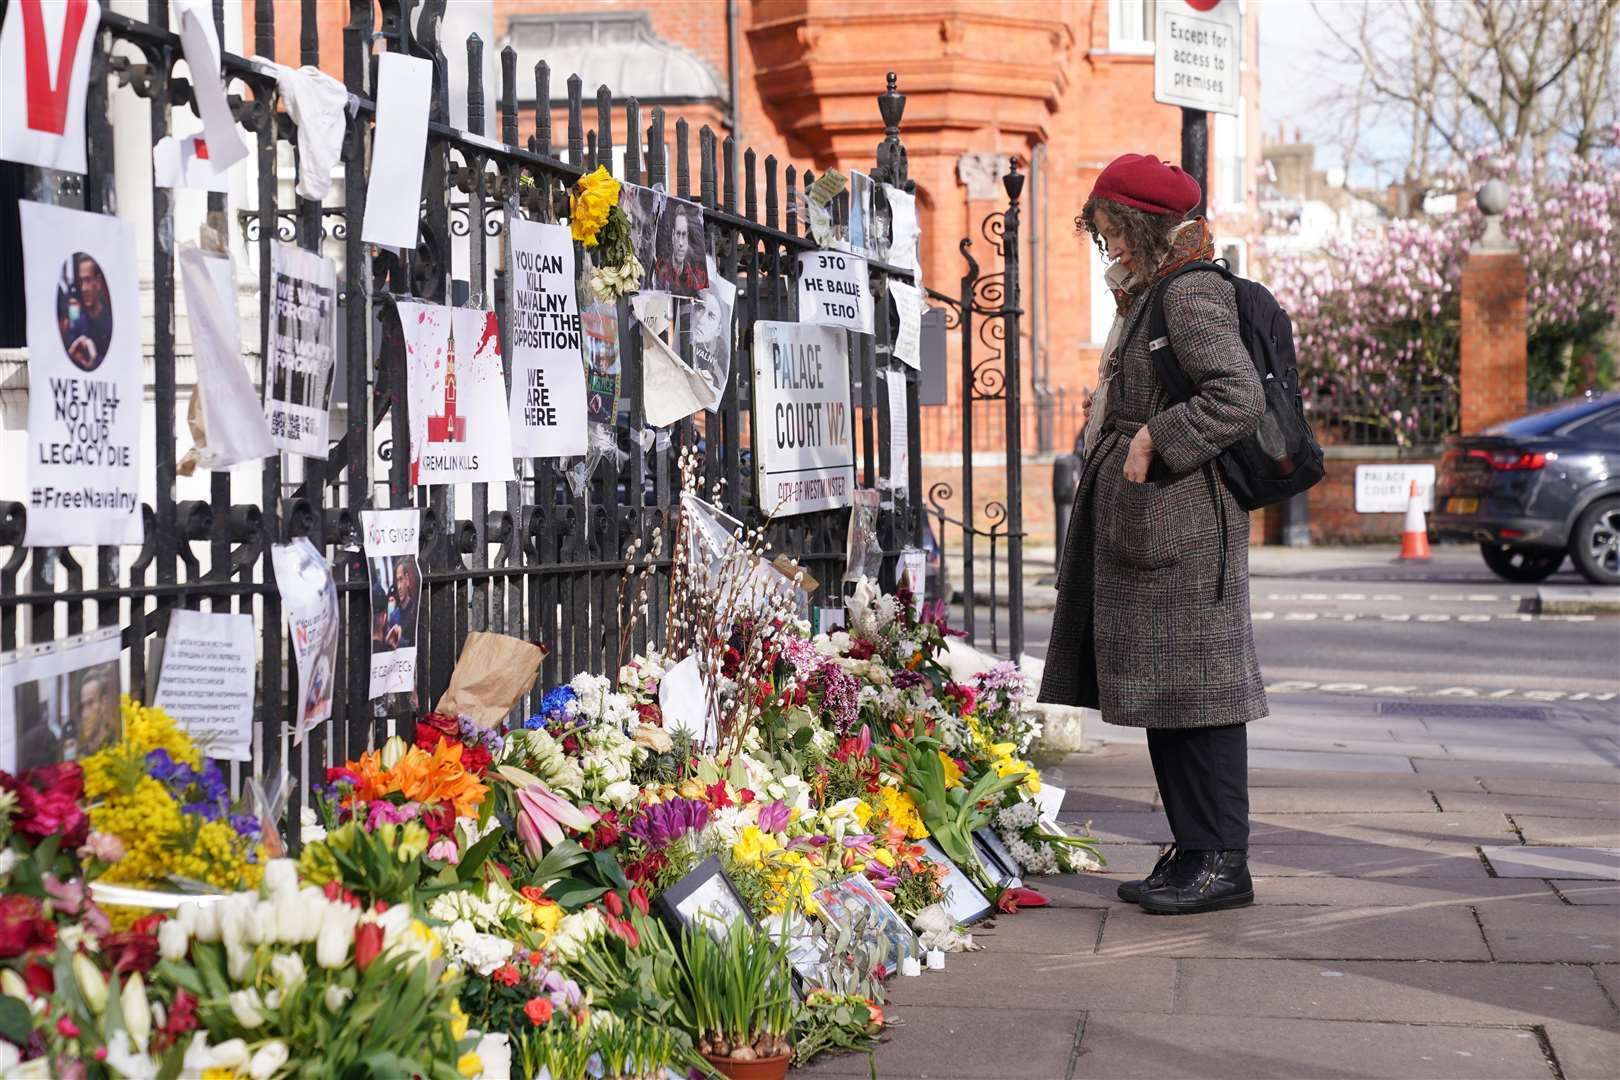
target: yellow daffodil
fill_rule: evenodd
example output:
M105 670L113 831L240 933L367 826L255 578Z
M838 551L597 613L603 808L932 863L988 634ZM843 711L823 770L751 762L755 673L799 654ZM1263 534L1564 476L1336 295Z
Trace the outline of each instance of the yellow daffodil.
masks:
M962 771L952 759L942 750L938 752L943 766L945 781L945 786L948 790L961 784Z
M766 855L779 849L781 845L772 835L759 829L757 825L749 825L744 828L732 849L733 855L738 862L746 866L757 866L764 862Z
M609 174L605 166L599 166L594 172L583 177L577 183L571 198L570 226L572 238L588 247L596 247L598 235L620 197L620 183Z
M483 1064L479 1055L474 1051L468 1051L457 1060L457 1069L461 1076L471 1078L480 1075L483 1070Z
M924 839L929 835L913 799L906 793L895 787L887 786L881 788L879 794L883 801L885 811L893 823L904 828L909 839Z
M859 827L864 831L867 827L868 823L874 812L872 807L864 801L860 801L854 808L854 814Z
M465 1036L469 1026L469 1019L460 1005L458 1000L452 999L450 1003L450 1010L453 1038L459 1042Z

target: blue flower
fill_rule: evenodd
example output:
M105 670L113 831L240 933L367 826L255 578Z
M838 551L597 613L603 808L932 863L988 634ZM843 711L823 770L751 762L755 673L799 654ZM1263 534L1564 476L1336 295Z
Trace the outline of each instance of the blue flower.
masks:
M550 718L565 716L567 712L567 705L577 701L577 692L570 686L565 684L548 691L542 701L540 711L543 716Z
M220 801L228 795L228 786L216 761L208 759L200 776L200 781L205 798L211 801Z
M229 822L238 835L247 838L254 838L258 836L261 830L261 823L255 815L249 814L238 814L229 816Z
M184 813L193 816L199 816L206 820L211 822L219 819L223 812L221 805L216 802L203 802L184 803L181 808Z
M147 771L157 780L167 782L180 770L185 769L189 771L184 765L173 760L167 750L160 748L151 751L146 755Z

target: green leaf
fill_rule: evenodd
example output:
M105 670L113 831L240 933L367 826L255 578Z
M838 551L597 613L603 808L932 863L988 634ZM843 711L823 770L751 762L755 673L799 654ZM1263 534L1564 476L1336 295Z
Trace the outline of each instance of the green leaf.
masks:
M575 911L596 900L610 891L608 887L594 884L575 877L565 877L557 880L547 887L545 895L569 912Z
M457 867L457 877L462 881L475 880L483 863L491 852L504 837L504 831L496 828L469 848Z
M32 1018L27 1006L19 1000L8 995L0 995L0 1037L20 1046L27 1042L32 1026Z

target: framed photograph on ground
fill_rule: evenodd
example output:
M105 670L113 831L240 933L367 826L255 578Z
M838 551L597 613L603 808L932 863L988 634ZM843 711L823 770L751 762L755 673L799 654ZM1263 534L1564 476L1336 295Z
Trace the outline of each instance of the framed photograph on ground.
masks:
M816 891L811 895L822 910L823 917L836 924L851 925L860 911L867 911L874 932L887 940L893 947L893 959L919 955L919 947L914 933L864 876L857 874Z
M990 827L982 827L973 833L974 847L993 881L1002 889L1022 887L1018 863L998 835Z
M675 934L688 927L701 926L722 939L738 918L750 919L745 902L725 874L718 859L710 856L659 896L655 902L661 916Z
M959 925L971 924L994 913L996 907L962 870L947 857L931 837L920 842L928 859L934 863L947 868L948 874L941 884L945 893L944 907L948 915Z

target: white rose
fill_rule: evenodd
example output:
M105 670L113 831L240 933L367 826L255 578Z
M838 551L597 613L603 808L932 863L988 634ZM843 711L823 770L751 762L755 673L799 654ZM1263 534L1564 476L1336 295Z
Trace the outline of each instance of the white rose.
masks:
M256 989L250 988L232 992L227 997L234 1018L245 1028L252 1030L262 1025L265 1021L263 1000Z
M254 1080L266 1080L277 1072L289 1059L290 1054L286 1044L278 1040L273 1040L263 1045L252 1057L248 1067L249 1076Z
M160 954L164 960L178 961L184 958L189 944L185 927L175 919L168 919L160 924L157 935Z
M639 794L639 788L629 780L621 780L608 785L603 791L601 796L603 800L615 807L624 807L636 799Z

